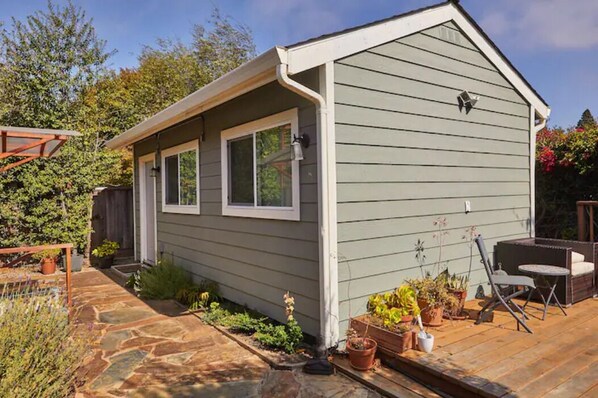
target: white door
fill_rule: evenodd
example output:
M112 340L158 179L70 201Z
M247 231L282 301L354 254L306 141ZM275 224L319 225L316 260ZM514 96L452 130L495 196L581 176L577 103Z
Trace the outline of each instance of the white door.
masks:
M155 205L155 184L154 177L151 176L151 170L154 165L154 154L140 158L139 164L140 178L140 209L141 261L154 265L155 264L156 252L156 240Z

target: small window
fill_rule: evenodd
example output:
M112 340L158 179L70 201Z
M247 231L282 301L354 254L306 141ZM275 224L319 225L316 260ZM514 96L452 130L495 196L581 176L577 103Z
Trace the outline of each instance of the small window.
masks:
M297 161L291 159L291 144L293 135L297 135L297 110L294 109L226 130L222 132L222 201L223 215L293 220L299 220L299 166Z
M199 170L198 141L196 140L175 147L164 149L162 153L162 198L163 202L162 209L163 212L192 214L199 214Z

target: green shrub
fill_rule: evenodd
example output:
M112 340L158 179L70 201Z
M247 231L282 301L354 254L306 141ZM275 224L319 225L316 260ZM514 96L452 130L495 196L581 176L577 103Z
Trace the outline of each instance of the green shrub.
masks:
M245 312L232 313L228 310L221 307L219 303L215 302L211 303L209 310L202 315L202 320L208 324L213 325L219 325L227 328L234 332L247 334L251 334L253 338L268 348L283 350L289 353L294 353L303 339L303 334L301 328L293 316L294 306L294 298L287 292L284 296L287 318L287 325L274 325L268 318L245 311Z
M92 251L92 255L98 258L109 257L107 256L115 255L121 246L116 242L105 239L101 245L96 248Z
M183 304L188 306L191 310L204 309L213 301L218 301L222 298L219 293L218 285L216 282L204 280L198 285L192 285L181 288L176 294L176 300Z
M185 270L172 264L172 262L162 258L157 265L147 269L142 270L136 274L135 279L134 288L136 292L141 298L150 299L174 299L178 291L183 288L191 286L191 279Z
M77 382L76 373L88 352L89 334L84 326L77 328L69 322L63 298L57 295L27 296L22 295L8 298L6 288L0 298L0 396L25 398L29 397L60 398L74 395L74 387ZM25 292L36 293L29 288L25 288Z

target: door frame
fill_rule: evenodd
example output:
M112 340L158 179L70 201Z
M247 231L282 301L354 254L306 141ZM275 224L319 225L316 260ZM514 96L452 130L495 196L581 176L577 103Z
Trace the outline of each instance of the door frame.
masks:
M138 157L139 183L139 196L140 204L139 208L140 232L140 262L147 261L147 220L144 215L147 214L147 190L146 183L147 179L145 165L148 161L152 161L152 167L156 166L155 155L152 153ZM154 176L153 181L154 203L154 254L154 263L157 262L157 214L156 179Z

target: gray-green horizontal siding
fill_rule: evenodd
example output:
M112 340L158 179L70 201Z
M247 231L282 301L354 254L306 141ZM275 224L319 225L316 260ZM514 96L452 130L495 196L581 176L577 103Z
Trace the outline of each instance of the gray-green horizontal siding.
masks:
M529 106L498 71L451 22L346 58L335 63L335 94L338 220L339 288L341 329L345 329L349 317L364 313L368 295L393 289L406 279L419 276L426 271L437 272L440 247L433 223L440 216L448 219L447 235L442 245L442 264L447 264L451 272L466 274L471 270L471 294L487 281L476 249L464 237L466 229L473 225L485 236L489 251L500 240L530 236ZM464 89L482 98L469 114L458 109L457 96ZM422 270L416 260L414 249L418 240L424 241L426 259ZM471 201L472 213L464 214L464 200Z
M306 332L317 336L319 329L319 285L317 215L317 140L315 122L315 110L313 104L286 90L274 82L235 99L205 113L206 140L200 143L200 215L161 213L161 184L158 178L157 195L157 216L158 250L163 249L165 256L171 256L176 264L181 265L196 277L210 279L219 283L223 295L230 300L257 310L280 321L286 320L282 298L287 289L295 296L297 319ZM225 129L289 109L299 107L299 131L310 136L312 145L304 151L305 160L300 163L301 222L222 216L221 187L220 132ZM171 147L199 137L202 129L202 119L198 119L161 133L160 148ZM317 72L308 71L297 78L312 88L317 88ZM152 140L152 146L143 143L136 145L136 157L152 151L156 144Z

